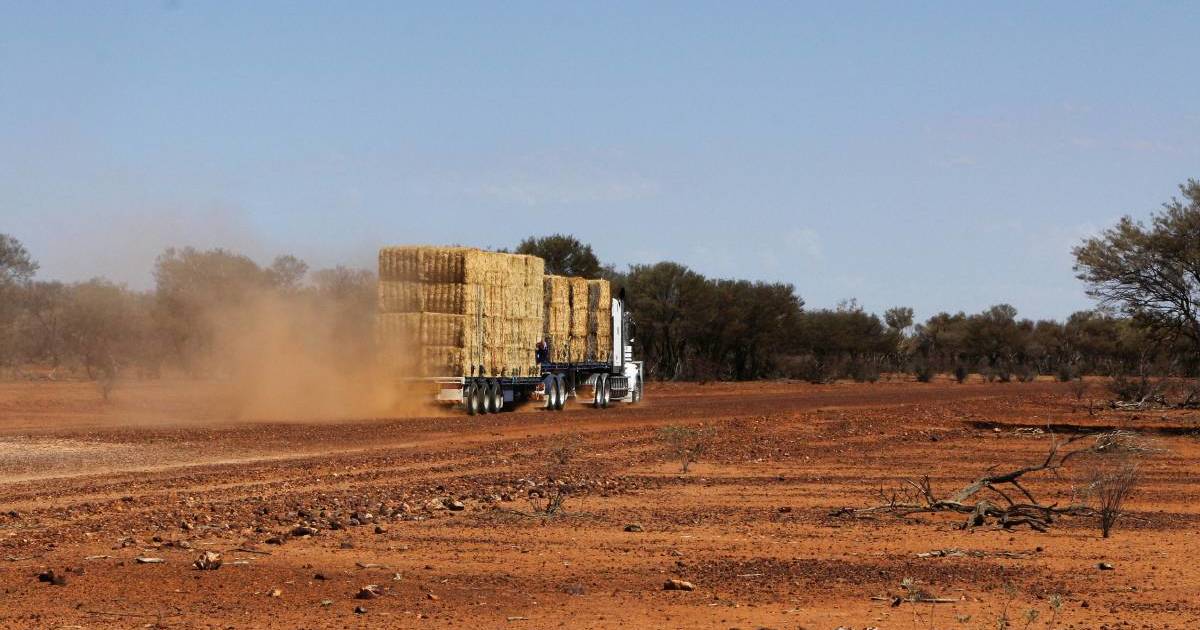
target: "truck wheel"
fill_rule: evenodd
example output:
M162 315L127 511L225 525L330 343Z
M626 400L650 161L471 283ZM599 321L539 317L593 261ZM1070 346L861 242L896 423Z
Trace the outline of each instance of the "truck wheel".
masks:
M592 406L595 408L601 408L603 405L603 398L604 374L599 374L596 378L593 389L594 389L593 401Z
M476 395L476 385L472 382L468 382L464 385L463 398L463 402L469 416L474 416L481 412L479 405L479 401Z
M607 408L609 405L611 397L611 392L609 379L607 374L602 374L602 381L600 393L601 401L601 408Z

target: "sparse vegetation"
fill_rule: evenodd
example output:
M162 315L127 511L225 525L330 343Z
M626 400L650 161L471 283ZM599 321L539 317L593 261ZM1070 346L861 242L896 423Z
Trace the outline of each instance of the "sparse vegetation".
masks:
M1134 492L1139 481L1139 468L1137 463L1127 458L1122 458L1114 464L1103 464L1095 466L1091 471L1087 490L1095 499L1097 516L1103 538L1109 538L1114 526L1125 514L1125 503L1129 496Z
M707 450L714 435L714 429L710 427L691 427L675 425L669 425L661 429L659 435L661 440L666 444L668 451L681 465L681 474L687 474L691 464L698 460Z

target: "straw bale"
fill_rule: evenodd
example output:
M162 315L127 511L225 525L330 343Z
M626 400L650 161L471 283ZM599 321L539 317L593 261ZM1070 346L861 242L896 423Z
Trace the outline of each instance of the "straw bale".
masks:
M418 312L421 310L422 298L422 286L415 282L401 281L385 281L381 280L378 284L378 311L385 313Z
M612 339L611 284L606 280L588 280L589 293L588 310L587 359L597 361L609 361L611 354Z
M571 277L567 279L570 287L570 335L581 339L587 336L588 288L588 282L585 278Z

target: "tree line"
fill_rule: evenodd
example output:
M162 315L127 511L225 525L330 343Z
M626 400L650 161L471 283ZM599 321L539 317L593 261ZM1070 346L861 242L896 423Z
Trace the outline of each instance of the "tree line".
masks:
M155 289L141 292L102 278L72 283L36 279L38 264L18 240L0 233L0 367L18 375L31 365L44 366L52 374L78 373L97 380L110 380L120 376L157 377L168 367L195 376L220 376L230 374L237 359L231 346L243 330L255 335L264 334L264 320L302 312L315 328L309 335L297 335L297 344L319 339L328 347L338 347L345 361L356 361L372 352L376 286L374 272L338 266L310 272L306 263L290 255L277 256L270 265L261 266L247 256L226 250L167 249L154 262Z
M601 262L591 247L570 235L531 236L514 250L545 257L548 273L608 278L624 292L636 324L635 343L652 379L741 380L784 377L819 382L847 378L869 382L888 372L913 374L922 381L944 372L962 379L971 373L1002 382L1052 375L1064 380L1083 375L1198 374L1200 360L1200 182L1181 185L1182 199L1172 199L1145 224L1128 217L1074 249L1076 272L1099 308L1075 313L1062 321L1021 319L1014 307L1001 303L977 313L938 313L918 323L911 308L898 306L875 315L851 299L831 308L809 308L792 284L711 278L674 261L632 265L623 272ZM360 362L372 353L376 285L373 271L339 267L314 271L295 256L281 255L265 266L229 250L168 249L154 261L154 289L140 292L101 278L74 283L37 279L38 263L17 239L0 233L0 367L15 373L32 364L76 371L96 379L135 374L152 377L171 367L198 376L230 373L228 339L246 327L250 311L269 318L284 310L320 313L304 322L310 334L295 336L297 345L320 339L346 362Z

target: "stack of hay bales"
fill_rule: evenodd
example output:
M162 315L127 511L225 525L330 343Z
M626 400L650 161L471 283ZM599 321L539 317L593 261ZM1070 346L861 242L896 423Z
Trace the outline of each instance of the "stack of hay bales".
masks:
M538 257L487 252L463 247L406 246L381 248L379 255L377 338L385 365L403 376L464 376L479 372L479 365L487 375L536 374L534 347L542 332L544 262Z
M550 344L550 360L559 363L592 361L607 362L611 357L611 289L608 280L587 280L583 278L546 275L544 283L544 325L543 334Z
M598 279L588 281L587 341L587 355L592 360L600 362L609 362L612 352L612 335L611 286L608 280Z

